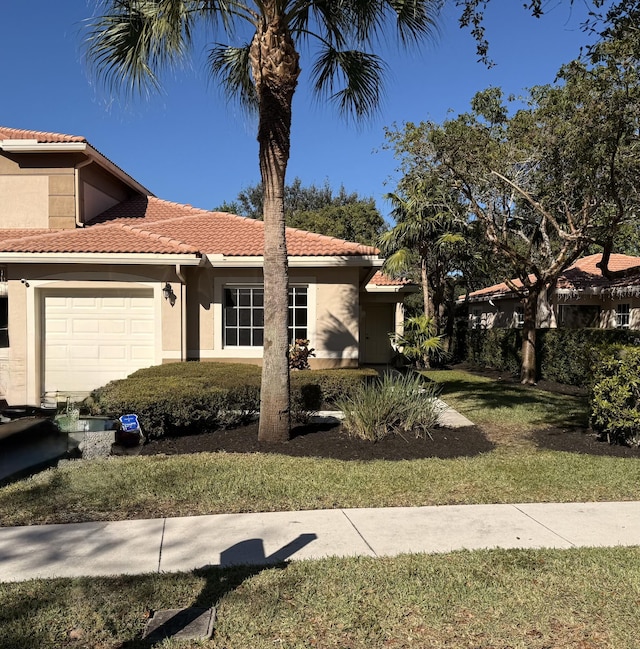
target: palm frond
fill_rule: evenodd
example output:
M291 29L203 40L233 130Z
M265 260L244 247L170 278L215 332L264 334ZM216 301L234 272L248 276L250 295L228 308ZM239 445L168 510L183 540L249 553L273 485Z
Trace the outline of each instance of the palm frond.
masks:
M124 91L131 94L159 88L158 72L163 68L172 68L184 60L187 49L191 42L194 17L190 10L190 4L180 0L110 0L103 3L106 13L88 21L88 32L85 42L87 60L110 89Z
M228 97L235 97L244 108L253 111L257 110L258 104L255 87L250 70L250 44L240 47L234 47L217 44L211 48L208 57L209 67L213 76L220 83Z
M312 72L314 83L314 88L319 94L328 96L332 101L336 103L341 113L348 115L353 115L358 118L373 114L379 105L381 94L381 87L386 68L381 58L376 55L354 50L341 51L329 46L325 46L317 59ZM339 90L335 89L338 85L342 86Z
M388 4L395 13L397 21L398 34L401 41L406 44L413 44L426 36L434 36L437 31L437 17L444 4L444 0L388 0Z
M385 260L382 268L385 273L392 276L397 276L407 272L414 261L414 256L408 248L401 248L393 253Z

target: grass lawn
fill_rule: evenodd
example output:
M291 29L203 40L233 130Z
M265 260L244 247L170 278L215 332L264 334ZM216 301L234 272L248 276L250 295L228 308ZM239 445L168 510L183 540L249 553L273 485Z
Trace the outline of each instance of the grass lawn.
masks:
M203 642L165 641L163 649L201 647L212 649L320 648L489 649L637 649L637 615L640 598L640 547L558 550L498 550L372 559L360 558L297 562L273 568L214 568L187 573L108 578L37 580L14 584L0 583L0 648L149 649L140 637L150 611L192 605L217 607L218 621L213 640ZM273 454L211 454L122 458L69 464L0 489L0 520L3 525L271 510L462 503L615 500L640 500L640 459L597 456L539 450L530 436L538 428L585 426L587 405L582 397L546 393L459 372L428 372L428 376L443 385L443 399L482 427L495 449L474 457L401 461L348 462Z
M193 573L95 579L49 580L0 585L0 646L9 649L53 648L132 649L150 647L140 639L149 610L193 605L218 607L218 622L212 641L195 642L164 641L162 647L206 647L211 649L332 648L366 649L381 647L428 649L634 649L638 648L636 619L640 594L640 548L615 548L605 549L458 552L445 555L407 555L391 559L356 558L301 562L262 570L245 568L200 570Z
M2 525L109 520L216 513L355 507L524 502L556 502L640 499L640 460L633 458L606 457L537 449L528 434L544 426L573 426L586 424L586 402L583 397L555 394L506 384L456 371L429 372L430 377L442 384L444 400L481 426L496 446L494 451L471 457L401 461L346 462L334 460L260 453L246 454L225 453L124 458L70 463L0 489L0 520Z

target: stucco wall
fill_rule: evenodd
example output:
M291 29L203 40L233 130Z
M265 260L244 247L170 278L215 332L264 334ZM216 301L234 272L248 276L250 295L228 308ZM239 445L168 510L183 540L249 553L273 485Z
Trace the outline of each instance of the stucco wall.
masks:
M77 154L62 155L58 154L12 154L0 153L0 227L39 228L75 228L75 206L76 202L74 172L74 167L82 158Z
M358 268L289 269L290 284L308 286L308 335L316 354L314 366L352 366L358 362L359 339L359 305ZM200 269L192 271L193 279L188 288L188 312L190 316L188 334L189 357L204 360L245 360L257 363L262 354L261 348L243 348L225 349L223 345L222 318L223 289L229 285L263 285L261 268L249 269ZM197 312L197 318L192 317Z
M2 385L2 351L4 351L9 378L5 382L7 386L5 399L11 404L38 403L41 396L43 351L41 347L43 333L41 305L44 295L62 291L66 293L78 289L85 291L101 291L133 288L152 289L157 307L155 329L156 363L186 359L183 342L183 324L181 304L183 293L173 267L149 266L112 266L108 271L92 265L25 265L8 267L8 324L10 348L0 351L0 385ZM162 289L168 280L173 288L176 298L174 305L163 298Z

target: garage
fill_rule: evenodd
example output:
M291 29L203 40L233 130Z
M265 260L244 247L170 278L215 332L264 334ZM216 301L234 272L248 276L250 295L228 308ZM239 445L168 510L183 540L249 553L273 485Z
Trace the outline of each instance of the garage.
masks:
M116 290L88 291L78 290L71 292L51 294L43 296L44 362L43 374L44 392L48 395L59 393L85 394L111 380L122 378L136 370L156 363L156 341L155 310L152 290Z

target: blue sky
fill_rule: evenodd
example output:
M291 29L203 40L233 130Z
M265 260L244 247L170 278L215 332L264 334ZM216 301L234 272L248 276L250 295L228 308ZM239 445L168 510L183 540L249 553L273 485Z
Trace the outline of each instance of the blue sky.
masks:
M0 40L0 78L2 82L0 125L12 127L84 135L90 143L159 197L208 209L235 198L240 190L259 181L255 120L227 104L203 72L203 52L197 51L191 66L166 78L164 92L151 98L125 101L120 97L111 97L95 83L82 60L82 21L92 15L94 4L91 0L32 0L28 2L9 2L3 8L3 36ZM495 66L489 69L476 61L475 44L468 31L458 29L456 8L450 5L441 17L439 36L419 52L385 55L389 68L384 101L378 116L357 127L341 119L331 105L321 104L308 93L304 69L310 67L308 60L302 59L303 76L294 101L291 157L287 180L300 177L305 185L329 182L336 190L341 184L364 197L373 196L384 215L390 210L382 195L395 188L396 164L391 153L383 150L385 126L411 121L446 119L449 109L455 114L465 111L474 92L494 84L515 95L534 85L552 82L559 65L576 57L589 38L579 29L588 12L583 0L545 2L545 15L540 19L531 18L522 7L524 0L490 0L485 23Z

